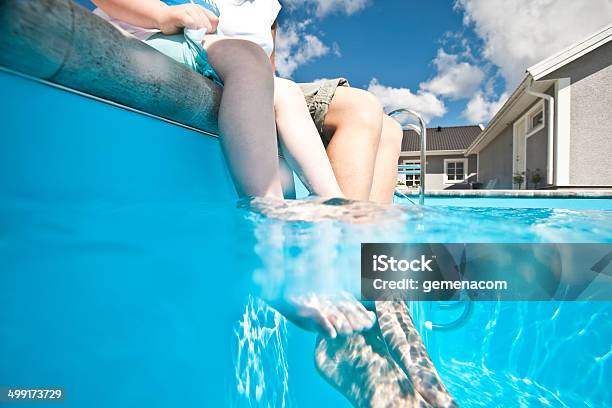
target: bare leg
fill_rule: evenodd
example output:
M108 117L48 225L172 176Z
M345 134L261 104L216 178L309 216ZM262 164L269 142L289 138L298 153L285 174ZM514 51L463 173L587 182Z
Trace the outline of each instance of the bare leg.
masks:
M382 107L376 98L368 92L352 88L339 87L334 95L324 124L326 132L332 132L333 136L327 148L327 153L338 182L346 197L359 200L369 200L374 172L374 167L382 129L383 115Z
M379 323L369 330L335 339L331 339L319 336L315 352L315 363L321 375L334 386L356 407L376 408L381 407L457 407L456 403L445 387L428 355L421 337L412 320L405 302L392 302L378 301L375 305Z
M285 199L296 199L296 188L293 176L293 171L289 166L287 162L283 157L279 157L279 164L280 168L283 193Z
M400 155L403 132L401 125L396 121L390 117L385 115L383 118L382 134L376 158L372 187L370 196L370 200L379 203L391 203L397 183L398 166L398 159Z
M431 407L424 400L419 393L415 391L413 385L408 377L391 357L377 327L367 331L347 336L341 336L335 339L318 336L315 351L315 362L317 369L321 375L356 407L362 408L422 408Z
M422 339L412 320L406 303L399 301L376 301L376 308L379 327L389 353L412 382L415 390L430 404L435 407L454 407L458 406L447 390L429 356Z
M343 197L318 132L309 112L301 90L298 85L291 81L275 77L275 100L276 122L284 156L311 193L324 197Z
M276 130L273 103L274 99L274 83L270 61L264 51L258 46L248 41L211 36L207 36L203 44L207 52L209 60L225 84L221 100L218 117L222 148L239 195L278 198L283 197L280 179Z

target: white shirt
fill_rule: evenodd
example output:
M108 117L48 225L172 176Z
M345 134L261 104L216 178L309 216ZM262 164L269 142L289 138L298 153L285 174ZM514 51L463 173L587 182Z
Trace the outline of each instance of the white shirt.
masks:
M221 14L218 30L220 34L230 37L249 40L261 46L270 57L274 47L271 31L271 27L278 15L282 7L278 0L216 0Z
M271 31L271 27L282 7L278 0L217 0L217 5L221 13L218 29L218 34L230 37L248 40L260 45L270 57L274 47ZM102 9L96 8L93 13L122 28L139 39L144 40L159 32L159 30L142 28L111 18Z

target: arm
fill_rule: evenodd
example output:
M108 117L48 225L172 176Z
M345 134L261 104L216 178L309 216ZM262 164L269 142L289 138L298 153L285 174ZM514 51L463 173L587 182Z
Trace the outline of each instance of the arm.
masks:
M110 16L117 19L139 27L159 29L163 34L174 34L181 31L184 28L193 28L195 29L206 28L208 32L215 32L218 24L218 18L212 13L202 7L192 4L187 4L175 6L169 6L158 0L91 0Z

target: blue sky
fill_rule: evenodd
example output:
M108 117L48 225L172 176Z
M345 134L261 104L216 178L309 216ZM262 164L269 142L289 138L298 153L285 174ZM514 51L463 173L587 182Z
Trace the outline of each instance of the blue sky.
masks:
M387 109L409 107L422 112L432 126L443 126L486 123L520 82L529 66L555 53L612 22L612 2L605 0L578 1L574 0L378 0L280 0L286 6L280 18L281 29L278 40L280 73L299 81L346 76L353 86L368 89L379 97Z
M406 0L385 0L385 6L374 6L350 16L336 14L328 17L312 17L313 31L320 35L325 43L338 44L341 57L331 52L313 63L303 65L295 74L295 79L301 80L342 75L349 77L356 86L367 86L373 76L390 86L406 86L414 88L432 73L431 61L435 58L438 46L447 31L458 31L462 29L461 15L453 11L452 2L442 0L434 2L435 6L428 6L424 1L408 8ZM301 10L295 13L282 13L280 20L281 25L291 18L306 19L305 12Z
M399 107L409 107L422 113L431 126L444 126L487 123L523 78L526 68L576 42L612 22L612 1L604 0L280 0L284 7L279 18L280 27L277 37L277 67L280 75L302 82L341 76L348 78L352 86L368 89L379 98L387 110ZM76 0L83 5L89 0Z

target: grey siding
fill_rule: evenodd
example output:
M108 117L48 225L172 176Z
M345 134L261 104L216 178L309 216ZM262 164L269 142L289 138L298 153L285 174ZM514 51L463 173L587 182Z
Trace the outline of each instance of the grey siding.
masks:
M527 177L529 178L527 181L529 189L543 187L546 181L547 167L547 129L545 127L527 139L526 158ZM540 173L542 180L536 187L531 181L529 176L536 172Z
M512 156L513 132L512 125L508 125L501 133L479 152L479 170L478 181L482 183L485 189L489 183L495 181L494 189L512 189Z
M534 103L515 117L511 123L492 141L480 152L480 172L478 179L485 189L490 181L497 179L493 189L513 189L513 136L514 122L523 116L535 106L540 103L540 99L536 99ZM544 110L545 126L527 139L526 154L526 168L528 175L539 169L542 180L537 187L544 187L547 169L548 124L548 104L544 102ZM554 86L550 86L544 93L554 95ZM535 188L529 180L529 188ZM527 188L524 183L521 188Z
M612 133L611 127L612 121L612 43L608 43L547 76L545 79L570 78L571 87L570 130L570 185L612 186Z
M478 164L477 160L478 160L476 153L468 156L469 161L468 162L468 181L471 182L476 182L477 180L477 168Z
M466 159L466 157L462 155L451 155L439 156L429 155L427 159L426 190L433 190L458 189L468 189L469 185L468 182L476 182L476 176L477 160L476 155L471 155L467 157L468 161L468 177L467 182L463 183L449 184L444 183L444 159ZM400 163L403 163L403 160L418 160L419 156L405 155L400 156Z
M527 138L526 144L526 169L527 173L526 178L527 185L523 184L523 188L527 188L532 189L546 186L547 166L548 130L549 125L548 120L548 113L549 109L548 102L544 101L544 110L545 126L540 130ZM534 186L530 179L532 174L538 171L542 179L537 186ZM552 86L545 93L554 96L554 86ZM520 115L522 116L540 101L538 98L538 102L537 102Z

